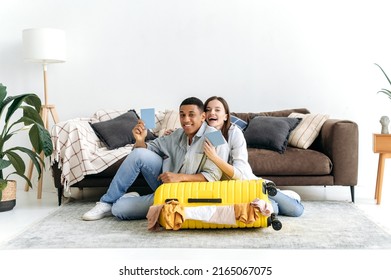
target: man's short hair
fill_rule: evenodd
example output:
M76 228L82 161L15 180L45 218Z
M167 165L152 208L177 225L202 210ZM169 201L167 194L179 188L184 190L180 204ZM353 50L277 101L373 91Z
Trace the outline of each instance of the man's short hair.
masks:
M180 107L184 105L195 105L199 108L200 112L204 112L204 105L202 101L199 98L195 97L189 97L182 101L182 104L181 102Z

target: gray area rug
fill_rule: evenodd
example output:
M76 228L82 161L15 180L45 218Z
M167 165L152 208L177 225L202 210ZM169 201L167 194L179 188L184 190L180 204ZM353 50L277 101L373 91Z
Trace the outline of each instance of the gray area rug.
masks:
M94 206L94 202L72 201L63 205L49 216L38 222L19 235L2 246L2 249L30 249L65 248L216 248L220 249L224 248L257 249L263 248L276 249L391 249L391 235L372 221L359 209L353 204L348 202L324 201L304 201L305 211L301 217L295 218L279 216L284 228L277 232L271 227L266 228L203 230L185 230L173 231L163 230L155 232L147 230L147 221L122 221L113 217L91 222L81 221L81 215Z

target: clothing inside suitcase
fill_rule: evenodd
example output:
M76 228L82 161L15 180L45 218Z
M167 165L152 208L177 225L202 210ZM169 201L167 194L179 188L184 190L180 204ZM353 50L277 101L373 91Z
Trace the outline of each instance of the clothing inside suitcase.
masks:
M234 228L265 228L271 226L276 230L280 230L282 225L274 213L268 197L276 194L276 189L274 183L259 179L257 180L237 180L206 182L187 182L162 184L155 192L154 199L154 205L151 206L147 216L148 220L148 229L154 229L159 225L164 228L176 230L181 229L211 229Z

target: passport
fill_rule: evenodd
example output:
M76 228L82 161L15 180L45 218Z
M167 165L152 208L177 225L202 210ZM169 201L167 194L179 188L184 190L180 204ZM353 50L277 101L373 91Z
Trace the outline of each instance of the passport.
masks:
M205 136L212 144L212 145L216 147L225 143L226 143L225 139L222 134L220 130L216 130L218 131L211 132L206 134Z
M146 108L140 110L141 118L144 122L147 129L151 129L155 128L156 124L155 123L155 109L153 108Z

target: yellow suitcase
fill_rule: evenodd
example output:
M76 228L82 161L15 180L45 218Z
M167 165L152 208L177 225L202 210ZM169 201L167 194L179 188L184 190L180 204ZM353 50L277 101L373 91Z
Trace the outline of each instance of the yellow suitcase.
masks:
M165 183L158 187L154 195L154 206L161 205L174 201L185 207L192 207L213 205L218 206L222 206L245 203L249 203L257 198L270 203L268 196L273 196L277 193L274 183L270 181L259 180L235 180L208 182L195 182ZM232 228L264 228L272 226L274 230L280 230L283 226L274 213L269 216L260 215L260 217L252 223L245 223L236 219L236 224L218 224L210 223L198 220L185 219L179 228L184 229L209 229ZM168 228L162 214L159 215L159 224L164 228Z

